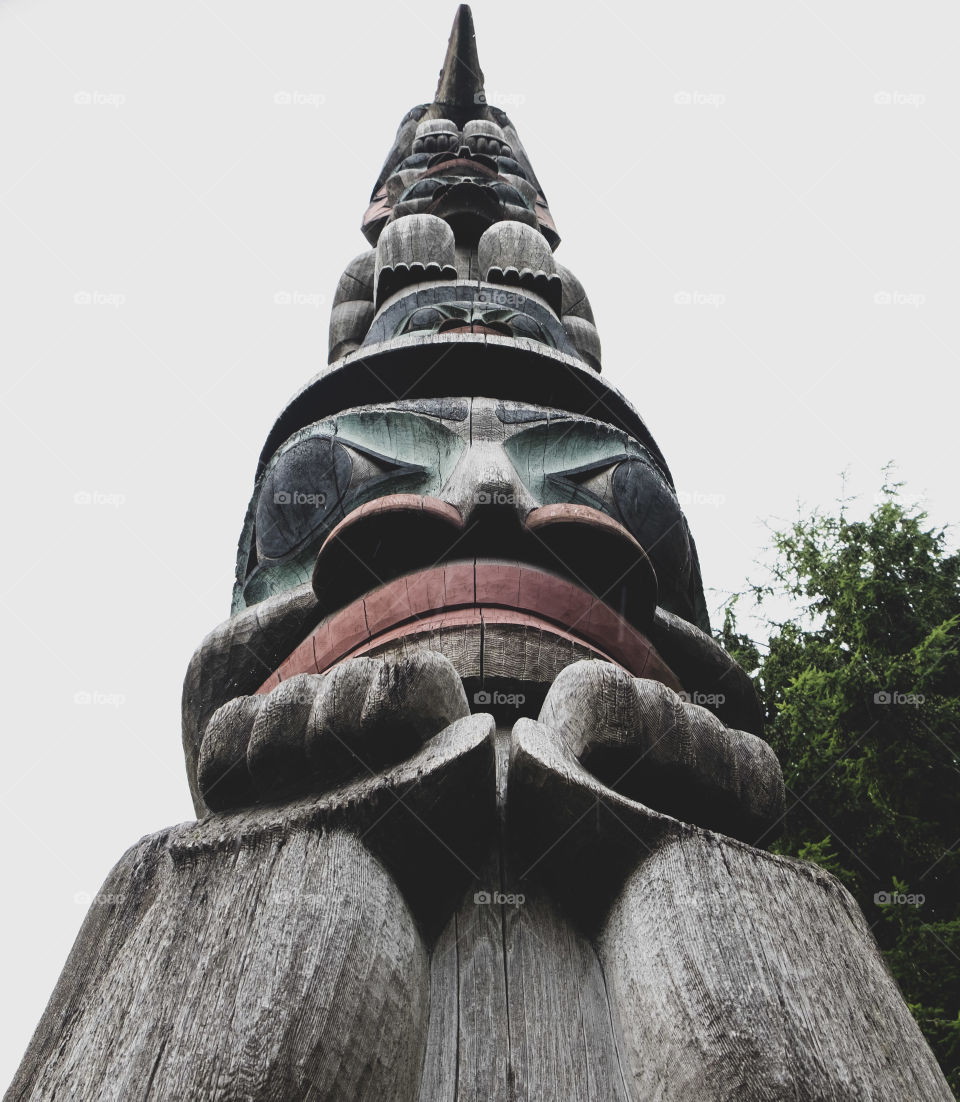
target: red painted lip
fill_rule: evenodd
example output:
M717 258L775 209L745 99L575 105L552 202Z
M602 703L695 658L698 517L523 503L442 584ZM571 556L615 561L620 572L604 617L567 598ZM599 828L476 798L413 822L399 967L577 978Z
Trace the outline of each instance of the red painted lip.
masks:
M459 170L463 173L467 173L484 177L495 180L500 178L497 171L477 161L466 158L454 158L427 169L423 174L423 179L435 175L441 175L452 170Z
M678 691L683 687L647 638L604 602L578 586L554 574L527 565L478 559L448 563L394 579L329 616L289 655L256 692L267 693L284 680L301 673L321 673L347 658L358 656L391 639L436 627L495 623L536 624L562 638L573 639L636 676L659 680Z

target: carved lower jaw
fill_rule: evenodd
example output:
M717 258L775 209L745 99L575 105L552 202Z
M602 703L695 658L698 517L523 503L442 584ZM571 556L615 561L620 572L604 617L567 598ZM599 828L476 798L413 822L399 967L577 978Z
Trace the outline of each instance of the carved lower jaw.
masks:
M683 686L647 637L601 600L580 587L548 571L521 564L481 559L448 563L394 579L326 617L256 690L264 694L299 673L323 673L350 658L421 649L438 650L449 658L469 689L527 687L532 707L562 668L583 658L605 659L635 676L659 681L678 691Z

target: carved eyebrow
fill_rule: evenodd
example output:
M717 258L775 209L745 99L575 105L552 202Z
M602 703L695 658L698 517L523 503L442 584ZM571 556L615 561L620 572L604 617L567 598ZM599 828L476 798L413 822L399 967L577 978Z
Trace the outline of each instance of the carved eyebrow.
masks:
M581 475L591 471L599 471L618 463L626 459L635 458L625 451L621 451L615 454L575 467L560 469L545 476L550 479L561 479L571 476Z
M503 402L498 402L496 406L496 415L503 424L515 424L531 422L546 422L552 420L567 419L566 417L554 419L548 411L531 407L507 405Z

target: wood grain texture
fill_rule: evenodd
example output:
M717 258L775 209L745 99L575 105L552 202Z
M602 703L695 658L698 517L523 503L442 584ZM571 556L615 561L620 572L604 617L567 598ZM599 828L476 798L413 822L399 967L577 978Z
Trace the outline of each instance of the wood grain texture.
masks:
M123 902L93 909L7 1099L55 1100L242 1099L285 1102L295 1099L414 1099L419 1085L429 1001L429 960L417 927L392 877L351 833L301 830L280 833L239 849L231 861L217 851L193 862L177 863L170 857L174 831L152 837L130 851L105 884L103 894Z
M449 915L493 842L495 798L492 719L479 715L454 723L403 765L318 798L215 816L153 835L130 850L111 874L88 916L7 1099L129 1099L291 1100L416 1099L419 1089L429 1011L429 941L432 924Z
M213 817L147 838L122 860L91 913L7 1099L295 1100L415 1099L419 1102L607 1100L796 1100L949 1099L949 1092L849 895L827 874L804 863L777 857L658 813L608 788L582 767L559 731L527 719L494 736L491 719L478 715L459 720L403 765L325 796ZM501 837L492 813L498 793L507 812Z
M577 759L615 790L681 819L752 842L761 837L773 839L784 811L784 786L779 762L768 744L752 734L726 728L717 717L703 707L685 702L675 691L658 681L636 678L609 663L592 660L566 666L549 689L539 720L562 737Z
M952 1096L854 901L838 882L813 866L771 856L705 832L673 831L629 878L613 908L601 938L601 955L618 1015L634 1097L656 1102L799 1098L828 1102L898 1098L935 1102Z
M203 736L210 718L219 707L234 697L254 692L263 681L312 629L319 616L316 599L311 586L305 584L259 603L230 618L207 635L190 660L182 691L182 739L191 793L198 816L208 812L197 783L197 761Z
M301 674L285 680L268 693L234 698L213 714L205 732L198 763L198 783L207 805L216 810L226 810L313 791L329 791L355 775L371 774L414 755L424 743L457 720L471 714L460 676L444 655L421 649L413 653L351 659L325 674Z
M578 763L572 752L547 726L521 719L514 728L508 819L522 881L533 874L595 936L616 1019L615 1030L631 1098L648 1102L794 1099L807 1102L887 1099L950 1100L951 1094L852 897L833 877L809 863L779 857L663 815L602 785Z

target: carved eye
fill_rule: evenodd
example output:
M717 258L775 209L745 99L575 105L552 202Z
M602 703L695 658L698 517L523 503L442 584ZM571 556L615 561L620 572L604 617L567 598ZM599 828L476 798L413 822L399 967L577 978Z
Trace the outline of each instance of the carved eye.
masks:
M417 309L402 323L398 330L398 334L420 331L436 332L443 325L451 321L449 309L441 310L435 307L425 306ZM455 322L457 326L462 326L467 315L465 311L461 311L463 317Z
M394 171L396 173L413 170L422 171L427 168L433 154L425 152L420 152L406 157L397 167Z
M541 325L528 315L516 311L510 315L506 323L508 327L508 334L518 338L523 337L532 339L543 343L552 344Z
M502 174L511 175L526 180L526 174L521 165L511 157L502 155L497 158L497 163L498 171Z
M623 523L639 542L653 563L660 585L660 603L670 611L689 619L692 613L689 593L692 565L692 553L688 527L677 499L659 472L647 461L637 458L629 458L620 463L613 472L611 485L614 500Z
M281 559L304 544L317 530L342 516L342 499L351 480L353 464L348 450L330 437L312 437L296 445L286 452L265 478L260 491L256 513L256 543L260 559Z
M419 199L431 199L440 190L448 186L448 181L433 177L419 180L403 191L399 197L400 201L411 201Z

